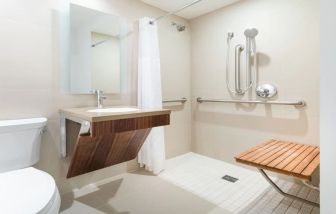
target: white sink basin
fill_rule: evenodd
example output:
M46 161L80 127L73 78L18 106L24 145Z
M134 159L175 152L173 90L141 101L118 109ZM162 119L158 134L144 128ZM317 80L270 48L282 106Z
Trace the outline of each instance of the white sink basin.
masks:
M115 107L113 108L105 108L89 110L86 112L97 113L122 113L127 112L138 111L141 109L129 107Z

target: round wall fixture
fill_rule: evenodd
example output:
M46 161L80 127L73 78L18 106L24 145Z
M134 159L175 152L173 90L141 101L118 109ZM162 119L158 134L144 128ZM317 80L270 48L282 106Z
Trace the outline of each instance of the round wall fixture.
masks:
M260 85L256 88L256 92L257 96L261 97L262 98L270 98L274 97L277 93L277 89L274 85L270 84L261 84L263 85Z

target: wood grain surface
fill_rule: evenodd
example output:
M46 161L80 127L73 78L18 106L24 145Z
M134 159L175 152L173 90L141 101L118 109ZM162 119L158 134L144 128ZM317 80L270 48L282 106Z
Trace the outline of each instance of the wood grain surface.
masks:
M68 171L67 178L69 178L90 172L110 166L131 160L135 158L151 130L151 128L160 126L169 125L170 121L170 114L165 114L163 115L158 115L117 120L98 122L92 122L91 125L90 135L79 136L75 145Z
M301 179L311 181L312 175L319 165L320 163L320 151L319 147L315 146L277 140L270 140L270 141L256 146L236 156L235 159L237 162L253 166L255 167L280 173L295 177Z

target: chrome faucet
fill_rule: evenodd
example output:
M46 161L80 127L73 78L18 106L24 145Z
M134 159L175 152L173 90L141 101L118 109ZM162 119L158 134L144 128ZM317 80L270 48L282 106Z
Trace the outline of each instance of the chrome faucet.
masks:
M106 99L106 96L103 96L103 91L97 89L93 91L97 97L97 108L103 108L103 100Z

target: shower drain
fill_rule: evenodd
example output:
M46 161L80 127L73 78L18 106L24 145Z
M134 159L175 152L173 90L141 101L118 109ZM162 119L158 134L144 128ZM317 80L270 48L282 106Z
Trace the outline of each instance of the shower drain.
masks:
M237 180L238 182L238 178L237 178L227 175L223 176L222 179L223 179L230 182L235 183Z

